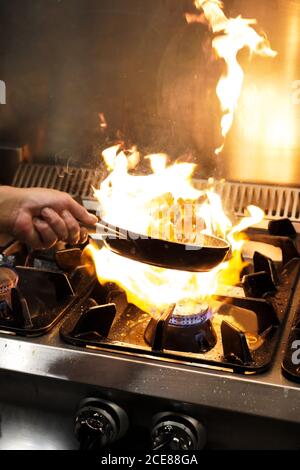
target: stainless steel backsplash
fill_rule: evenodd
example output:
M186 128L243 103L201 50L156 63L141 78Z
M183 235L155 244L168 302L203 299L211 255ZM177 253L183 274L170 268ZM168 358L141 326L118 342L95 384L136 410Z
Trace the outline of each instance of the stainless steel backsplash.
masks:
M222 63L211 59L210 35L205 25L187 25L183 13L194 5L192 0L65 0L59 2L35 0L28 2L0 0L0 80L6 81L7 105L0 105L0 141L2 145L26 146L25 156L36 162L97 168L101 150L120 138L139 145L146 152L166 151L175 158L182 156L198 163L198 177L205 178L211 175L237 181L262 182L300 186L300 135L299 130L300 104L300 37L300 0L224 0L227 16L243 15L248 18L256 18L258 31L265 31L278 55L277 59L254 58L250 63L246 53L240 54L246 73L245 81L233 127L227 139L223 155L215 158L214 150L220 143L219 127L220 111L215 89L219 77L224 69ZM108 128L100 128L99 113L104 113Z

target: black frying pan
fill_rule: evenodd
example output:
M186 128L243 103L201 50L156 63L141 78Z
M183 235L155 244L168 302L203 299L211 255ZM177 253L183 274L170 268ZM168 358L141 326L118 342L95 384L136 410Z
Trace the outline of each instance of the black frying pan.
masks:
M213 236L203 235L203 245L189 245L182 243L172 242L150 237L146 238L138 234L131 232L127 233L124 229L114 227L102 221L98 226L99 233L91 234L91 238L97 241L103 241L106 247L117 254L137 261L164 268L196 272L207 271L211 270L223 261L229 250L229 244L224 240Z

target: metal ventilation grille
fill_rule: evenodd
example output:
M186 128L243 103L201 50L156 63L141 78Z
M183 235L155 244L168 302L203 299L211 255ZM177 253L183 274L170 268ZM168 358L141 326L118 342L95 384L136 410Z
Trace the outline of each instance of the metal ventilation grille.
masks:
M225 209L236 214L238 216L244 216L248 205L255 205L263 209L266 215L266 219L276 219L282 217L288 217L292 222L300 224L300 189L256 184L225 182L216 184L216 190L221 196ZM93 199L93 193L92 186L98 187L101 180L100 171L82 168L69 167L67 168L58 166L35 164L22 163L19 166L13 181L13 185L17 187L42 187L56 189L68 192L74 197L79 196L83 199ZM195 182L198 187L203 188L207 185L207 180L196 180ZM89 206L92 207L92 201Z
M93 193L92 186L99 186L100 178L100 172L94 170L82 168L55 166L50 165L34 164L21 163L18 168L13 181L13 185L17 187L21 187L25 188L30 187L41 187L61 190L70 193L73 197L78 196L82 198L92 198Z
M227 182L222 183L217 183L216 190L221 196L225 209L233 212L238 216L245 216L247 206L251 205L255 205L263 209L266 215L266 219L277 219L281 217L288 218L293 222L300 223L300 189L267 185ZM204 187L208 183L204 180L200 182L200 187Z

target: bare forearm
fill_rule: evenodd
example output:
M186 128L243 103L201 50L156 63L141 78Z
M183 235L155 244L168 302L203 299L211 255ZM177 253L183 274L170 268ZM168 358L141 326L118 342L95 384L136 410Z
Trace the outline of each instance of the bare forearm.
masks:
M22 202L24 198L24 190L8 186L0 186L0 232L5 233L11 233L12 235L13 230L14 220L16 219L18 211Z

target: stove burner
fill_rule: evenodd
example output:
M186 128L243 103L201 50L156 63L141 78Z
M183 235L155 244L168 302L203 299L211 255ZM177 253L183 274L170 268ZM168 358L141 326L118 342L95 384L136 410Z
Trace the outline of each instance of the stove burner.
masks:
M186 313L186 306L183 302L182 304L177 304L171 317L169 321L169 325L181 327L187 327L195 325L200 325L204 323L211 318L213 313L211 309L209 308L208 304L204 304L200 306L198 305L195 306L195 310L197 310L197 313Z
M5 294L14 287L16 286L18 280L18 276L15 271L9 268L5 267L1 267L0 270L0 295Z
M11 290L17 285L18 281L18 276L16 272L12 269L5 267L0 267L0 302L6 302L9 306L11 302Z
M185 352L191 352L202 353L207 352L215 346L217 341L217 337L210 319L213 313L207 304L199 305L195 305L187 303L176 304L174 309L169 314L163 313L159 320L151 319L145 332L145 339L147 343L151 345L153 350L173 350Z

